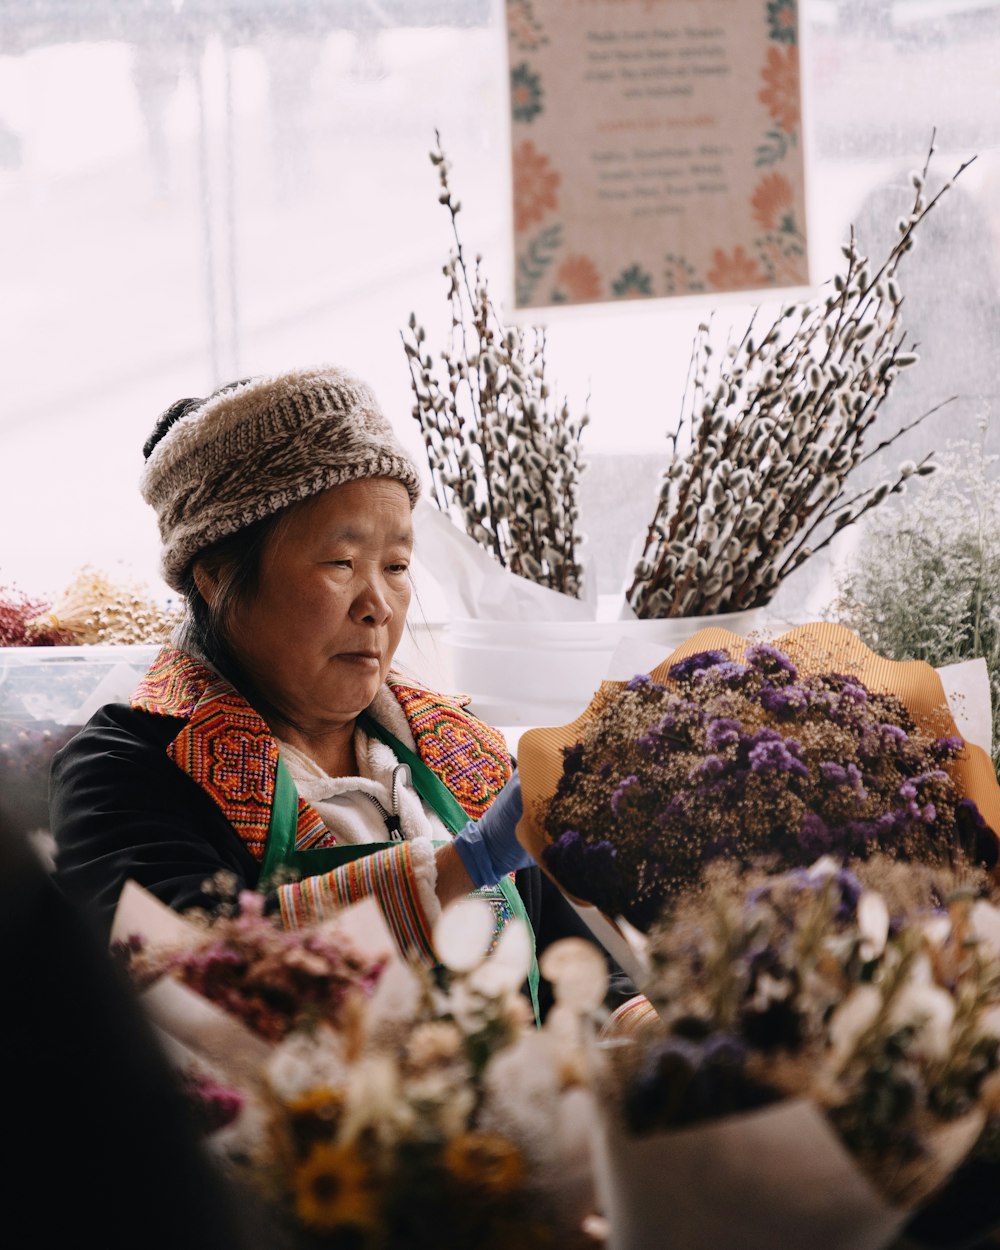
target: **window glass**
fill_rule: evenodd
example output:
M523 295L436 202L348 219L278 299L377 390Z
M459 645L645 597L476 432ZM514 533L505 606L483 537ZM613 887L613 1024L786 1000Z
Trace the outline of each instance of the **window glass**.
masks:
M85 564L132 573L157 585L155 521L137 493L141 448L159 412L179 396L202 394L231 377L329 361L346 364L371 382L419 461L422 456L399 333L412 309L424 321L433 346L447 326L443 264L451 235L428 154L439 129L462 208L459 220L467 248L480 251L497 300L506 293L509 262L505 59L500 6L487 0L340 0L322 5L308 0L153 0L134 6L99 0L8 0L0 12L0 270L4 278L0 317L5 375L0 401L0 582L49 593ZM802 0L803 71L814 277L832 275L851 222L872 257L881 256L912 193L909 178L937 133L934 180L944 180L970 154L979 157L928 219L904 268L905 324L923 357L891 402L890 426L954 395L954 402L887 453L889 466L994 417L989 439L996 447L995 346L998 340L1000 59L1000 4L941 0ZM554 385L578 407L591 398L583 513L603 592L621 588L632 538L645 526L666 452L664 433L678 411L693 334L706 304L658 302L553 313L549 323L549 367ZM818 567L791 589L799 602L828 592ZM752 310L737 301L721 301L715 318L742 327Z

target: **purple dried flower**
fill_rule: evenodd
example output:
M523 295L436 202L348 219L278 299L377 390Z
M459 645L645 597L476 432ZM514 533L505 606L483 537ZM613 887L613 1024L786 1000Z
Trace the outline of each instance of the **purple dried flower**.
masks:
M764 686L758 696L761 707L781 721L789 720L809 709L810 702L809 693L800 686L790 685L786 686Z
M706 731L706 744L711 751L723 750L731 746L735 746L739 743L742 726L741 722L730 718L718 717L709 722Z
M772 645L764 643L752 646L746 651L746 659L751 666L766 677L773 685L784 685L796 680L799 672L788 656Z
M798 844L805 856L810 859L815 859L830 852L833 848L833 841L826 823L817 813L809 812L804 817L798 835Z
M741 687L752 670L747 665L731 660L718 662L714 667L701 670L693 675L692 680L695 684L707 684L720 685L730 689L737 689Z
M898 824L892 817L888 823L883 815L878 821L862 820L854 820L846 822L836 831L846 851L864 851L879 840L880 835L897 828Z
M729 770L729 764L725 759L712 753L693 765L687 775L689 781L694 782L715 780L725 775Z
M841 786L847 784L847 770L841 765L832 761L820 762L819 769L821 780L826 784L832 787Z
M655 759L690 746L692 730L701 724L704 711L695 703L672 695L659 721L637 739L639 750Z
M751 771L756 774L769 773L784 773L806 779L809 777L809 770L801 758L802 748L799 742L791 738L775 740L769 736L765 738L760 737L763 731L758 731L748 752L748 760Z
M610 802L610 807L613 815L617 817L619 813L619 807L624 797L630 789L638 783L638 778L635 774L631 774L620 782L612 795Z
M610 841L603 839L588 844L577 830L568 830L543 851L544 864L568 892L592 902L600 909L612 915L617 914L622 910L620 897L621 887L617 865L617 849Z
M700 652L684 658L671 666L668 671L668 677L673 681L682 682L690 680L695 674L730 660L730 653L726 650L719 649Z
M944 762L955 758L964 750L965 742L961 737L952 735L938 738L931 743L928 749L933 758L938 762Z

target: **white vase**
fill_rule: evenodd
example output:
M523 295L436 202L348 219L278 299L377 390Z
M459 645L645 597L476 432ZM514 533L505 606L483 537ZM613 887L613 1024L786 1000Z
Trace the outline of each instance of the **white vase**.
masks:
M737 613L653 620L535 621L451 620L442 635L449 655L453 690L472 696L471 710L487 722L501 726L558 725L574 720L586 707L602 681L648 671L699 630L713 625L742 636L766 633L765 609L753 609ZM613 665L614 657L623 654L634 657L634 667Z

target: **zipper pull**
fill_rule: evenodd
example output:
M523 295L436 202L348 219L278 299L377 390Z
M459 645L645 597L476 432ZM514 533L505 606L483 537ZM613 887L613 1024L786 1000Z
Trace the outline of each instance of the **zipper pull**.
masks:
M399 812L399 801L398 786L401 778L404 785L409 784L411 780L410 769L406 764L397 764L393 771L390 787L391 791L392 813L385 815L385 823L391 840L402 840L401 823Z

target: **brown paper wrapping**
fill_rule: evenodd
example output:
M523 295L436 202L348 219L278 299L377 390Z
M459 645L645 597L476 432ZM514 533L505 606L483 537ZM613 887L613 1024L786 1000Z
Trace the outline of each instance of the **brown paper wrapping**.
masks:
M961 735L950 712L941 679L933 667L922 661L895 662L874 654L854 632L832 622L802 625L769 642L787 654L803 674L823 672L848 672L860 678L871 691L898 695L921 728L938 736ZM562 774L563 750L579 741L589 723L624 686L624 682L603 682L586 710L573 722L560 727L530 729L521 736L518 748L524 814L516 832L520 842L544 870L542 853L550 840L544 829L544 816ZM985 822L1000 836L1000 790L991 759L983 749L968 742L949 770L963 794L976 802ZM726 649L735 660L742 660L753 642L714 626L698 631L649 673L654 681L665 681L669 666L685 657L705 650ZM584 900L573 899L580 907L592 906Z

